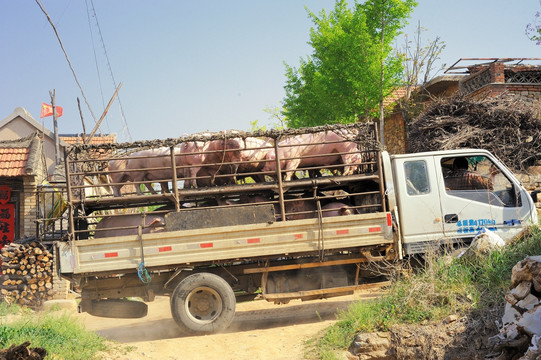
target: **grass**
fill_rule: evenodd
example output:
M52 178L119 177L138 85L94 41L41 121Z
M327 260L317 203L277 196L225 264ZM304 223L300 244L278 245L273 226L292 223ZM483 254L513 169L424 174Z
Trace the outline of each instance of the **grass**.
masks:
M482 256L463 258L458 258L447 255L427 255L422 267L412 275L395 277L387 293L376 300L352 303L347 310L338 314L338 321L326 331L321 337L306 344L311 354L316 354L317 358L327 360L336 359L335 351L347 349L355 335L359 333L389 330L393 325L404 324L423 324L442 320L447 316L452 314L463 315L470 311L490 309L503 303L505 294L509 289L512 267L529 255L541 255L541 229L533 228L502 249L494 251ZM395 273L404 274L403 268Z
M31 342L30 347L38 347L45 348L48 354L47 359L85 360L99 358L99 353L112 350L111 345L103 338L92 332L87 331L75 318L68 314L50 311L46 313L35 313L29 310L25 310L15 305L0 303L0 349L8 348L12 345L19 345L27 341ZM7 321L4 316L9 314L18 315L12 321Z

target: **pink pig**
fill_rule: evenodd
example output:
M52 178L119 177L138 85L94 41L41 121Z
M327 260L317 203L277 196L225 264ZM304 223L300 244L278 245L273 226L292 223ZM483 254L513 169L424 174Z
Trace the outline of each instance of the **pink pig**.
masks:
M155 181L160 183L163 192L169 192L168 182L173 178L173 168L170 153L170 148L164 147L159 148L139 151L138 152L132 153L128 159L126 166L126 170L131 174L132 181L146 181L145 185L152 194L157 194L151 184L151 182ZM140 186L136 186L136 190L138 194L141 194ZM179 149L174 149L175 154L179 153Z
M361 160L361 156L358 151L357 144L352 141L344 141L344 138L331 131L327 131L310 134L301 134L287 138L279 142L280 168L286 172L283 180L287 181L291 180L297 168L302 167L323 167L334 164L344 164L343 175L352 175L356 170ZM265 171L276 171L276 166L274 161L268 161L263 169ZM267 156L267 160L275 160L275 154L270 152Z
M199 141L186 142L180 145L180 156L176 157L177 161L177 167L181 166L185 169L186 177L191 178L185 181L185 188L230 183L235 181L234 177L237 171L240 154L241 144L239 139L220 139L203 142ZM217 175L232 175L229 177L217 177Z
M160 183L163 192L169 192L168 182L173 178L172 166L170 154L170 148L166 147L162 148L143 150L132 153L128 156L123 158L108 161L109 176L112 182L119 185L112 185L114 196L121 196L120 190L125 182L145 182L145 185L151 193L156 194L156 192L150 183L155 181ZM135 187L138 194L142 194L140 187L137 184ZM179 150L175 148L174 151L176 155ZM181 174L176 175L180 178Z
M270 156L273 157L274 151L273 143L271 139L263 139L252 137L248 137L242 140L242 151L240 151L240 160L241 162L238 167L238 173L240 174L253 173L249 176L258 182L265 182L265 176L261 174L253 174L259 172L264 168L266 164L265 160Z

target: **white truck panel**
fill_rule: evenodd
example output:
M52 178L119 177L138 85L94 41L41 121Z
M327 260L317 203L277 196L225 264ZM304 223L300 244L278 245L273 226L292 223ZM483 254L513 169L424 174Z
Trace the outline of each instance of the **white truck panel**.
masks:
M238 259L318 251L322 243L318 240L319 226L318 218L294 221L203 229L155 233L142 235L145 267L165 266L234 259ZM83 240L59 244L62 272L75 274L110 271L134 270L142 262L139 236L122 236L124 237ZM375 213L323 218L323 249L342 249L387 244L393 243L389 213Z

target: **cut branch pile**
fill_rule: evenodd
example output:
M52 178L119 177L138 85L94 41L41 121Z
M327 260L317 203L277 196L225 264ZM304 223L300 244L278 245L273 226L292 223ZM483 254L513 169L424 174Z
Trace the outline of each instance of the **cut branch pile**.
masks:
M29 348L30 343L31 342L27 341L22 344L18 345L13 345L7 349L0 350L0 360L41 360L46 358L47 354L46 349L42 348Z
M52 278L53 258L51 253L39 242L33 242L29 244L10 244L6 246L1 250L0 257L2 261L0 280L0 298L6 301L32 307L38 307L42 305L43 301L50 299L53 294L53 285Z
M502 96L480 100L469 99L462 96L458 96L450 99L440 99L433 102L417 119L412 122L408 135L409 139L409 152L416 152L465 148L482 148L488 150L497 156L514 171L522 171L535 164L537 160L541 160L541 121L535 115L535 110L518 98L509 96Z

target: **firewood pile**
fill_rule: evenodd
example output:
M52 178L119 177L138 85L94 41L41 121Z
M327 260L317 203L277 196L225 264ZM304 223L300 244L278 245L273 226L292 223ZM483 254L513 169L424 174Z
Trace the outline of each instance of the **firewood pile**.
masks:
M510 96L502 96L480 100L469 99L462 96L458 96L450 99L440 99L435 101L418 117L411 123L408 134L409 152L416 152L465 148L483 148L496 155L514 171L524 171L541 159L541 120L536 116L537 110L530 104L525 104L523 100Z
M512 278L511 291L505 296L506 304L505 310L502 320L502 326L499 334L489 339L494 355L499 354L497 360L517 359L526 360L541 358L541 256L526 258L515 265L512 270Z
M46 349L42 348L29 348L30 342L28 341L18 345L13 345L7 349L0 350L0 360L41 360L46 358L47 354Z
M20 244L12 243L1 249L0 258L2 262L0 280L0 298L6 301L32 307L38 307L42 305L43 301L50 299L53 293L52 271L53 267L53 259L52 254L40 243L35 241L28 244Z

